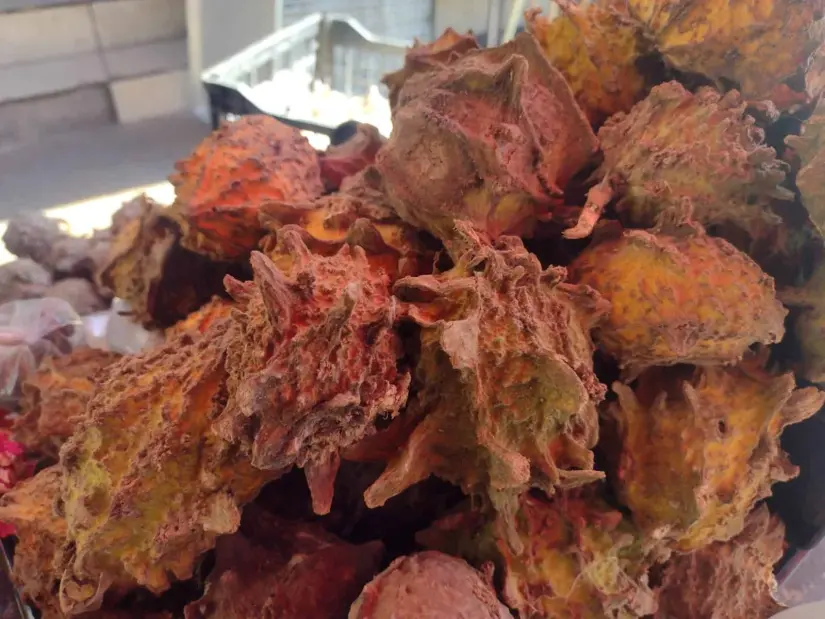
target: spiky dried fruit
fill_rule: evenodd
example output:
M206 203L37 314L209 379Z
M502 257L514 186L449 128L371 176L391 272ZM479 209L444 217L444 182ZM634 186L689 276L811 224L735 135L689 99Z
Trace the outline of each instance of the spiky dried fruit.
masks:
M226 273L238 271L236 267L228 263L219 263L180 247L180 228L170 217L169 210L148 198L143 198L141 215L130 220L113 240L107 265L102 270L100 276L101 282L129 304L135 320L147 326L169 326L182 319L205 303L214 295L223 290L222 281Z
M174 212L183 232L182 244L189 249L221 260L242 258L255 248L263 233L257 217L261 206L273 201L295 201L310 200L322 194L323 190L317 154L298 130L266 115L250 115L224 125L201 142L189 157L176 164L176 173L169 178L175 187L176 199Z
M531 35L523 33L500 47L469 52L439 70L414 76L404 84L393 121L394 130L386 146L379 153L376 165L382 176L387 198L402 219L443 239L453 238L455 221L467 221L492 239L504 234L530 235L539 218L551 211L569 180L592 160L597 147L596 138L561 74L552 67Z
M751 238L760 238L781 223L770 207L771 199L792 199L794 195L778 186L785 178L786 164L778 160L773 149L764 145L764 134L745 113L745 104L735 90L723 96L710 88L703 88L693 95L677 82L669 82L653 88L650 95L626 114L619 114L609 120L598 132L605 158L597 174L602 181L592 189L577 226L564 232L568 238L581 238L588 235L609 202L618 196L617 209L624 221L635 227L653 227L663 212L674 211L687 214L705 226L729 226L745 231Z
M166 339L171 339L182 333L187 333L193 337L198 337L208 332L212 324L229 316L235 306L230 300L216 296L203 306L169 328L165 333Z
M373 271L362 248L345 246L329 258L310 253L295 227L288 226L280 231L277 252L288 257L292 267L285 273L261 253L253 253L254 282L246 284L230 280L227 285L241 307L243 324L267 324L270 352L259 367L239 378L237 388L215 428L229 442L238 443L251 455L251 464L264 470L283 471L297 465L305 469L317 513L328 513L332 499L332 485L340 462L339 452L373 431L376 420L394 418L406 402L410 379L408 372L398 367L402 347L393 329L396 311L386 274Z
M512 619L511 615L498 600L488 577L484 576L462 560L434 551L427 551L397 559L383 572L367 585L350 610L349 619L418 619L422 617L437 617L441 619L459 619L465 617L477 619Z
M174 579L188 579L200 554L211 548L218 536L234 532L240 524L239 506L254 498L261 486L273 476L260 472L212 431L212 423L227 399L225 355L227 321L218 321L200 338L184 333L156 348L122 359L107 367L88 406L87 418L61 450L61 463L66 475L63 494L70 543L62 560L61 607L69 616L97 608L112 579L129 580L156 593L166 590Z
M446 517L418 536L423 546L460 554L476 565L491 560L503 575L502 595L506 603L524 619L601 619L605 617L628 619L647 616L656 611L656 596L648 585L648 568L661 554L628 519L593 494L564 493L551 501L531 495L523 497L516 518L516 531L522 551L516 552L507 538L506 524L499 519L487 522L479 512L461 511Z
M774 282L748 257L723 240L711 237L690 224L680 223L659 228L660 233L629 229L589 246L570 266L571 280L594 288L612 304L607 320L593 332L597 343L631 374L647 367L690 363L702 365L736 362L755 343L772 344L783 339L786 311L775 295Z
M378 541L358 546L347 543L328 533L319 524L293 523L275 518L252 506L245 510L240 532L221 538L216 546L216 563L207 581L206 590L202 598L188 605L185 610L186 619L319 619L339 619L344 617L362 589L379 570L384 546Z
M728 542L719 542L690 554L675 554L664 567L659 588L659 609L655 619L767 619L774 616L782 607L772 598L777 585L772 568L781 559L784 549L784 527L779 519L771 516L767 508L763 506L748 515L743 532Z
M650 52L650 46L643 36L640 25L628 17L626 0L603 0L580 6L569 0L562 0L558 3L564 13L552 20L541 15L538 9L528 12L527 23L529 30L539 41L550 62L562 73L570 85L576 99L592 124L597 126L614 114L627 111L644 96L647 87L646 80L638 66L640 60Z
M22 386L21 413L14 426L15 437L31 451L56 457L60 447L72 434L85 416L86 408L97 384L97 378L101 371L119 358L120 354L83 347L75 350L66 356L46 358L34 373L28 376Z
M809 119L805 123L802 136L790 136L786 139L787 145L794 149L800 160L801 167L796 177L796 182L801 194L804 205L808 212L811 221L816 227L820 235L825 237L825 190L821 181L822 175L825 171L825 102L820 102Z
M703 74L721 85L734 83L748 99L767 98L778 84L795 73L800 65L804 66L822 41L823 31L823 4L821 0L771 0L755 3L751 0L733 0L726 2L711 0L626 0L630 15L644 24L646 31L669 64L680 71Z
M320 157L320 172L326 191L337 191L345 180L357 174L374 163L378 151L386 141L377 128L372 125L364 123L357 123L354 135L347 141L339 145L329 147Z
M461 487L466 493L489 497L495 508L512 517L521 494L533 486L552 494L555 488L579 485L603 476L593 469L592 448L599 433L595 407L605 391L593 372L590 329L607 308L601 299L590 289L565 283L563 268L542 269L537 258L526 251L518 238L501 238L493 248L467 234L464 251L453 269L443 274L401 279L395 286L396 295L407 304L405 312L421 329L421 352L416 375L421 385L411 409L397 423L410 426L410 433L401 450L365 496L367 506L377 506L432 474ZM420 416L416 426L407 418Z
M313 253L330 257L346 244L363 248L370 262L375 268L384 270L392 281L404 276L416 275L431 271L434 260L434 251L424 241L415 229L399 219L380 190L380 179L372 166L345 182L340 191L307 203L271 203L261 209L261 222L271 233L261 243L262 250L284 270L291 269L288 256L286 263L281 263L285 257L277 250L277 231L289 225L300 227L302 240Z
M400 90L409 79L417 74L435 71L454 62L470 51L480 49L476 39L470 33L463 35L451 28L447 28L437 39L430 43L422 43L416 39L412 47L408 49L405 55L404 68L383 76L382 83L388 88L390 106L393 111L397 108Z
M779 438L785 426L804 420L818 411L825 401L825 394L814 387L797 389L793 374L773 375L762 369L764 359L756 355L733 367L690 368L684 367L651 369L641 375L635 389L617 383L612 387L620 399L610 408L618 423L621 445L616 482L622 501L633 512L634 520L652 536L671 540L680 551L696 550L716 541L726 541L741 532L747 515L758 501L770 495L772 483L794 478L798 471L781 449Z

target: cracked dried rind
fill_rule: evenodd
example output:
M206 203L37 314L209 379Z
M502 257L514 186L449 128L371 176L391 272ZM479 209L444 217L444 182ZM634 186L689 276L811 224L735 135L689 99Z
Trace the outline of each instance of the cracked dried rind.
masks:
M265 115L251 115L223 125L200 143L190 156L176 164L176 173L169 177L175 187L176 199L173 212L182 229L182 244L188 249L221 260L241 259L255 248L263 234L258 219L260 206L273 201L310 200L323 194L318 155L298 130Z
M692 225L683 223L659 228L660 234L631 229L593 243L568 267L572 281L592 287L611 303L607 319L593 332L597 344L615 359L631 375L649 366L688 363L701 365L736 362L753 343L773 344L783 339L786 310L776 298L773 279L768 276L747 256L722 239L711 237Z
M107 367L89 404L86 420L60 451L65 480L62 493L70 543L62 560L63 572L60 589L60 606L70 616L96 609L112 579L129 579L157 594L169 588L173 579L188 579L200 554L213 547L217 536L234 532L240 524L240 506L252 499L271 476L254 469L248 461L212 432L211 425L226 399L225 340L226 320L214 323L201 338L184 333L154 349L122 359Z
M415 401L397 423L411 426L409 416L420 417L400 451L365 495L366 505L375 507L432 474L461 487L466 493L490 498L494 507L512 518L520 494L535 486L551 494L555 488L580 485L602 477L602 473L593 470L592 446L597 442L598 425L595 407L605 391L593 372L590 329L606 311L606 304L590 288L565 284L563 268L542 269L537 258L526 251L518 238L505 237L493 247L483 244L469 232L463 245L467 248L452 270L439 275L400 279L394 293L406 304L405 312L421 329L421 352L416 374L420 386Z
M328 513L332 498L332 485L339 462L339 452L374 431L375 420L394 418L406 403L410 380L409 373L400 367L401 343L393 328L396 310L386 274L373 270L362 248L345 246L329 257L311 254L295 228L289 225L279 231L276 252L292 265L284 272L262 253L252 253L254 282L245 284L231 280L227 286L241 306L245 324L269 324L270 338L266 346L271 352L259 367L241 376L225 410L216 424L216 431L229 442L238 443L249 452L253 466L272 471L286 470L296 464L306 471L316 513Z
M51 456L57 456L60 446L69 438L85 416L87 405L97 384L97 378L101 370L120 358L120 354L83 347L76 349L66 356L46 358L34 373L28 376L23 384L19 418L14 423L14 437L29 450Z
M713 0L626 0L628 11L633 18L643 23L649 37L669 64L680 71L703 74L719 84L734 83L748 99L767 98L778 84L795 73L800 65L805 66L823 39L823 2L819 0L731 0L724 2Z
M771 516L767 508L763 506L748 515L743 532L728 542L714 544L690 554L675 554L663 569L661 586L657 590L659 597L659 612L653 617L661 619L769 619L783 608L772 598L777 586L772 567L782 558L784 550L784 527L779 519Z
M615 483L622 501L632 512L635 521L650 535L667 540L680 551L696 550L716 541L726 541L741 532L747 515L758 501L770 495L773 482L790 480L799 472L781 448L779 438L784 428L812 416L825 403L825 394L812 387L797 390L793 374L773 375L761 368L764 360L756 356L733 367L692 368L688 367L656 368L643 373L634 389L618 383L613 386L619 400L609 409L618 422L621 449Z
M350 610L349 619L418 619L424 617L437 617L441 619L458 619L466 617L476 619L512 619L511 615L497 599L489 577L475 570L463 560L433 551L426 551L420 553L399 558L367 585Z
M382 83L388 88L391 110L395 111L398 105L399 93L405 83L413 76L420 73L435 71L456 61L468 52L479 49L479 45L474 36L470 33L463 35L448 27L436 40L430 43L422 43L418 40L407 50L403 69L387 74L382 78Z
M171 219L169 209L144 196L141 214L128 221L112 241L108 262L99 275L102 284L114 291L115 295L128 302L135 320L149 327L169 326L179 321L208 301L213 295L223 291L222 281L225 274L237 270L233 264L216 262L180 247L180 227Z
M812 222L821 236L825 237L825 191L822 180L825 169L825 125L825 102L820 102L815 109L811 117L805 122L802 136L788 136L786 142L798 155L802 166L796 177L796 184L800 191L803 203Z
M444 518L416 537L424 546L458 554L475 564L491 561L503 576L502 596L506 603L524 619L602 619L606 617L628 619L647 616L656 611L656 596L648 585L648 568L663 555L661 549L652 544L630 520L589 492L560 494L551 501L530 494L522 498L516 518L516 530L522 550L516 553L507 539L506 524L499 519L485 522L484 516L478 512L460 511Z
M605 159L596 175L602 181L589 193L587 203L576 227L564 232L567 238L581 238L589 235L609 201L618 198L616 207L623 221L634 227L653 227L662 213L668 211L686 214L704 226L727 225L744 231L752 238L761 238L782 223L770 208L773 199L791 200L794 195L779 186L785 179L787 164L777 159L775 150L764 145L764 133L745 112L745 104L735 90L723 96L710 88L702 88L695 95L676 82L669 82L653 88L649 96L627 113L614 116L598 132Z
M251 507L245 510L240 531L231 536L221 537L216 546L216 564L209 576L203 597L185 607L185 619L342 619L363 587L379 571L384 545L376 541L361 545L348 544L323 530L318 524L294 523L273 517L259 509Z
M403 220L444 240L454 237L455 221L468 221L491 239L505 234L530 235L539 219L561 201L563 190L572 177L591 161L597 150L597 140L562 75L552 67L531 35L523 33L500 47L469 52L448 66L409 78L402 89L393 121L394 130L386 146L379 153L376 162L388 200Z
M435 252L422 239L418 231L399 219L379 188L380 181L374 168L370 167L346 181L339 192L306 203L272 203L261 209L261 224L272 233L262 240L261 249L283 270L289 270L291 259L277 250L277 231L287 226L300 227L302 241L316 255L333 256L344 245L363 247L372 266L385 270L392 282L403 276L418 275L432 270Z
M643 36L640 25L627 17L626 0L603 0L581 7L568 0L557 1L563 12L552 21L541 15L538 8L527 13L527 27L539 41L545 54L555 68L563 74L570 86L577 101L593 125L597 126L614 114L628 111L645 93L647 86L645 78L637 66L640 59L650 52L650 45Z

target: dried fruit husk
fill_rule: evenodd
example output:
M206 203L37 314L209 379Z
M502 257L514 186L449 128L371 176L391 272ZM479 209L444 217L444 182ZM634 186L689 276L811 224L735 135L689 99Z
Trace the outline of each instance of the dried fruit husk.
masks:
M689 367L655 368L642 373L634 389L618 383L612 387L620 399L610 409L618 421L621 449L615 483L622 501L632 511L635 522L650 535L668 540L680 551L696 550L716 541L727 541L742 531L747 516L758 501L770 495L773 482L791 480L799 472L781 449L779 438L784 428L812 416L825 403L825 394L812 387L797 390L793 374L775 375L763 370L764 357L754 356L733 367L693 368Z
M731 0L727 2L712 0L626 0L628 11L633 18L643 23L648 35L669 64L680 71L702 74L720 85L733 83L749 99L768 98L776 86L795 73L800 65L805 66L823 40L823 4L821 0L771 0L755 3L750 0Z
M85 416L86 408L97 384L96 380L101 370L120 358L120 354L84 347L76 349L66 356L45 358L34 373L28 376L23 384L20 414L14 425L14 437L31 451L53 457L57 456L60 447L72 434Z
M644 96L648 86L639 66L640 61L651 52L649 42L645 40L640 25L628 17L626 0L601 0L580 6L568 0L556 1L564 13L554 19L548 19L540 14L540 9L530 10L526 16L528 29L539 41L545 54L555 68L559 70L570 85L576 100L584 111L592 125L599 126L609 117L619 112L626 112Z
M65 480L63 498L70 542L61 561L60 607L68 616L97 609L111 581L128 580L157 594L168 589L173 581L189 579L199 555L213 547L218 536L234 532L240 524L240 506L254 498L261 487L274 476L254 469L248 461L212 431L212 422L228 398L225 358L226 320L213 323L203 336L194 338L186 332L154 349L123 358L106 369L88 406L86 420L60 451Z
M728 542L718 542L690 554L674 554L662 571L662 584L658 589L659 609L655 619L766 619L772 617L783 608L772 598L777 585L772 569L784 553L784 527L779 519L770 515L767 507L761 506L749 515L743 532Z
M399 558L367 585L351 609L349 619L417 619L423 617L437 617L443 619L459 619L467 616L476 619L513 619L506 608L498 601L488 577L478 572L462 560L434 551L427 551Z
M228 288L241 307L237 330L252 329L263 333L265 356L258 356L256 367L237 365L234 394L216 425L216 432L249 453L253 465L265 470L284 471L297 464L306 471L316 513L327 513L331 505L335 475L340 463L339 452L373 431L376 420L394 418L406 403L410 379L408 372L399 366L402 345L393 329L396 311L386 274L372 269L363 249L346 245L330 257L311 254L293 225L278 231L280 263L291 262L290 269L282 271L262 253L252 253L255 281L247 284L228 280ZM244 355L243 345L229 352L232 361ZM230 347L236 339L230 333Z
M800 191L803 203L812 222L821 236L825 237L825 190L823 190L822 176L825 171L825 118L825 103L820 102L804 125L802 136L790 136L786 139L787 145L794 149L800 159L801 167L796 176L796 184Z
M727 225L744 231L752 238L762 238L782 222L770 207L773 199L792 200L793 194L779 185L785 180L787 165L778 159L774 150L764 145L764 133L745 112L746 105L735 90L722 96L711 88L701 88L695 95L676 82L669 82L653 88L649 96L627 113L614 115L598 132L605 159L595 176L601 181L590 192L578 224L564 233L567 238L582 238L588 235L611 200L618 198L616 208L623 222L634 227L653 227L663 212L671 211L688 215L704 226Z
M394 293L406 304L405 312L421 329L421 351L416 376L419 386L416 398L397 423L408 429L409 435L378 481L365 494L366 505L374 507L432 474L461 487L465 493L489 498L494 508L512 519L520 495L532 486L551 494L556 487L578 486L603 476L593 469L592 447L597 440L598 426L595 407L605 392L592 370L592 344L588 333L607 308L590 288L565 284L563 268L543 269L517 238L503 237L494 247L485 245L465 229L465 250L452 270L442 274L400 279Z
M371 542L358 546L347 543L326 532L317 524L288 522L271 516L253 506L245 510L240 532L219 539L216 549L216 563L208 579L203 597L185 607L185 619L339 619L344 617L363 587L379 571L383 550L382 542Z
M145 197L141 215L129 221L113 240L107 265L101 270L100 281L118 296L128 302L135 320L148 327L171 326L205 303L214 295L223 291L222 280L227 273L239 274L240 266L226 262L214 262L205 257L185 249L180 244L180 228L170 217L169 210Z
M780 297L784 303L794 308L792 327L799 348L800 358L797 371L804 379L825 386L825 262L819 261L812 276L803 286L796 288L787 288L780 291Z
M382 83L388 88L391 111L396 111L400 91L404 84L413 76L417 74L435 71L454 62L470 51L480 49L476 39L470 33L463 35L448 27L437 39L430 43L422 43L416 39L412 47L408 49L405 55L404 68L385 75L382 79Z
M277 249L277 231L289 225L299 227L302 240L312 253L331 257L345 245L358 246L364 249L373 268L384 270L393 282L404 276L417 275L431 271L434 260L434 250L416 230L398 218L380 188L380 179L374 167L369 167L355 176L346 180L340 191L311 202L271 203L261 209L261 223L270 233L261 243L262 250L283 270L290 269L290 258L280 265L284 257Z
M500 47L469 52L450 64L432 72L414 75L403 86L393 121L394 130L386 146L379 152L376 163L388 201L404 221L445 241L454 237L455 221L468 221L490 238L506 235L530 235L539 219L561 203L563 190L573 176L591 161L597 149L597 140L562 75L552 67L531 35L523 33Z
M338 190L346 179L355 175L374 163L378 151L386 141L377 128L372 125L364 123L357 123L355 134L347 141L339 145L330 146L320 157L320 173L326 191L330 192Z
M182 244L186 248L219 260L232 260L246 257L263 235L258 219L258 212L263 205L273 201L293 201L310 200L323 194L318 155L299 131L265 115L249 115L224 125L201 142L189 157L176 164L176 172L169 179L175 187L176 199L172 212L182 229Z
M648 616L656 610L656 595L648 585L648 568L663 555L629 519L590 492L559 494L552 500L530 495L523 497L516 518L517 531L523 550L516 553L507 539L506 526L500 519L487 522L479 512L460 511L441 520L417 536L422 545L463 556L476 565L491 560L503 577L501 589L505 602L524 619L601 619L605 617L628 619Z
M608 317L593 333L597 344L617 361L630 376L647 367L690 363L700 365L736 362L755 343L771 344L780 341L784 334L785 309L775 296L774 283L750 258L722 239L712 238L690 223L668 223L652 232L638 230L606 231L603 238L589 247L568 267L572 281L592 287L612 304Z

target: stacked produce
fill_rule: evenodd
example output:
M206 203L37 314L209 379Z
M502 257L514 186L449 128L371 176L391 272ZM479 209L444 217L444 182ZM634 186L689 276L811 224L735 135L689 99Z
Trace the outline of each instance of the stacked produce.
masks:
M816 415L825 402L825 276L820 97L824 5L814 0L737 1L598 0L582 7L566 0L554 22L529 12L529 31L496 48L480 49L471 36L448 31L437 41L410 49L405 67L387 77L394 124L388 141L363 124L350 141L319 154L294 130L268 117L248 116L219 128L176 168L176 203L166 207L141 198L117 227L99 281L132 306L137 322L164 331L164 343L131 356L82 350L45 362L25 384L14 436L43 469L0 497L0 518L16 530L13 575L22 597L47 619L120 617L380 619L520 618L525 619L761 619L775 612L773 568L783 554L784 526L762 501L799 472L779 443L784 428Z

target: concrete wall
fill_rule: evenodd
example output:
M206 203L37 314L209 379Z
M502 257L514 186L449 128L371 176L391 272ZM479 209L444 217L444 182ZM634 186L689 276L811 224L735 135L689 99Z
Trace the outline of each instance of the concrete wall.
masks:
M186 38L185 0L0 0L0 146L35 139L40 135L64 128L118 122L127 122L186 109L189 103Z

